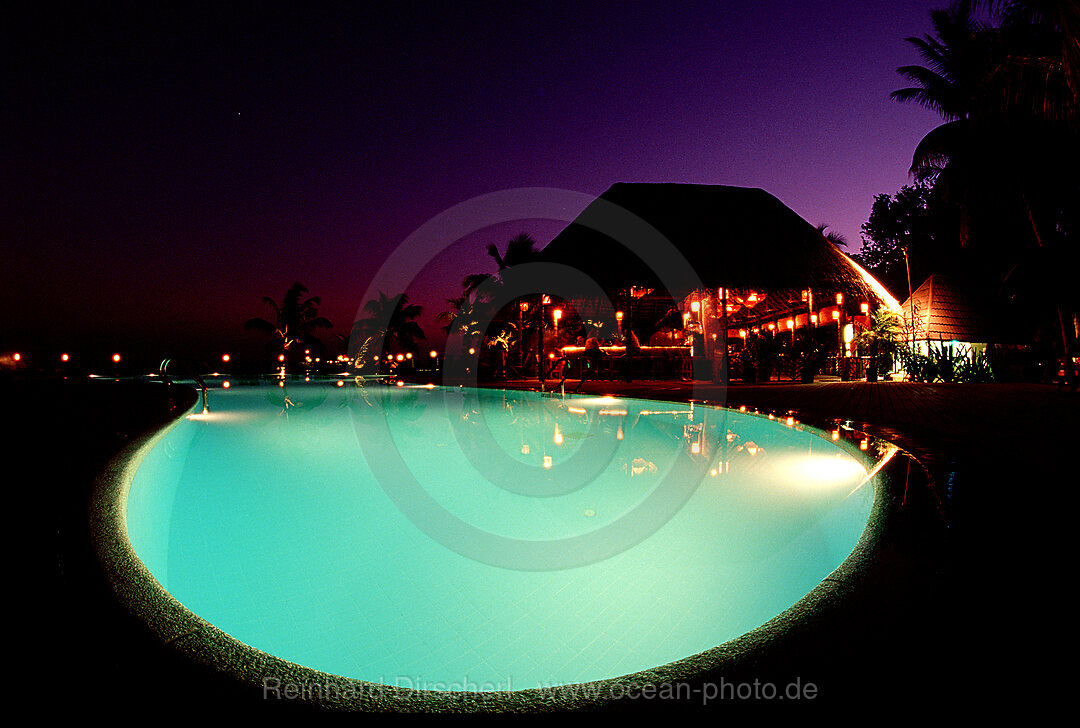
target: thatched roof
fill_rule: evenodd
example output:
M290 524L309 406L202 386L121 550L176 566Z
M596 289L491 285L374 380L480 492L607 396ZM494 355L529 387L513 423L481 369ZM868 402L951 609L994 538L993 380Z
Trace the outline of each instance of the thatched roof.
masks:
M992 339L989 323L982 307L978 305L974 298L955 281L943 275L936 274L930 276L902 305L905 319L909 319L913 309L914 315L914 338L918 340L956 340L966 342L987 342Z
M707 288L811 289L822 296L843 293L855 300L868 300L896 307L896 301L871 277L811 225L763 189L715 185L615 183L542 250L542 259L573 267L592 278L610 296L632 285L664 289L677 298L703 286ZM688 266L668 265L673 258L672 248L681 254Z

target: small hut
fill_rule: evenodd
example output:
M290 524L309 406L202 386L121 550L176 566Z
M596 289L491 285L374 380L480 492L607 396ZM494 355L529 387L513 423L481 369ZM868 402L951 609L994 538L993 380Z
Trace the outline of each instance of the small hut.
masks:
M855 327L882 305L899 314L900 306L883 286L803 219L765 190L720 185L615 183L542 250L541 259L581 272L596 287L575 297L573 276L553 283L578 310L589 310L599 289L616 308L622 331L634 331L642 344L680 345L694 364L694 375L726 382L737 359L741 378L757 379L763 363L779 363L794 378L796 362L814 359L827 370L832 365L843 375Z
M926 354L930 344L941 344L956 348L963 347L976 352L984 351L992 337L989 322L984 314L984 307L978 304L974 297L952 278L939 274L935 274L928 277L901 306L908 334L916 351Z

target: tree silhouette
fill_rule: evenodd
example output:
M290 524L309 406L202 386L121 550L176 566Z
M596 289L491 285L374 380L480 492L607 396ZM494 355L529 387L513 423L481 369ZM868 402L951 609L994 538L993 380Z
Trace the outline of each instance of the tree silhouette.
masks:
M426 338L422 329L416 321L422 313L422 306L410 304L407 295L403 293L388 297L384 292L380 291L377 298L367 300L362 309L369 315L354 324L354 337L362 340L371 337L373 349L383 355L406 352L417 353L419 341Z
M271 355L285 355L287 362L290 350L298 343L303 347L323 354L325 347L316 335L316 330L332 328L332 323L327 319L319 315L318 310L321 300L318 296L303 298L309 290L302 284L296 281L285 294L280 304L269 296L264 296L262 300L273 312L273 320L258 318L250 318L245 324L246 329L261 333L270 337L266 349Z

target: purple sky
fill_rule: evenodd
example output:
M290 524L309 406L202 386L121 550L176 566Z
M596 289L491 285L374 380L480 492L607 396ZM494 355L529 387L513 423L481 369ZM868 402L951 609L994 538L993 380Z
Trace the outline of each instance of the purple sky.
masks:
M764 187L812 224L827 223L856 246L875 193L892 193L910 181L906 171L916 142L940 120L930 112L890 101L888 93L904 85L895 68L920 61L904 37L930 31L929 10L946 1L574 3L559 11L548 4L471 4L465 10L264 10L254 3L168 15L159 9L91 11L4 18L3 191L0 214L3 257L1 349L147 346L151 356L186 347L242 351L258 342L240 327L246 318L264 314L261 296L279 297L295 279L305 283L344 334L373 275L393 248L434 215L478 195L518 187L557 187L596 196L616 181L704 183ZM544 244L563 224L523 221L479 233L450 247L409 292L427 310L423 326L436 339L433 317L467 272L493 270L484 248L525 230Z

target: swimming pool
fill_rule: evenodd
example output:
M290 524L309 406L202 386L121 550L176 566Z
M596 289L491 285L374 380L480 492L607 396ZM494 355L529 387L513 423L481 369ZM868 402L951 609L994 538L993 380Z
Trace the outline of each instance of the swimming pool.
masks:
M631 674L688 658L752 631L797 603L848 557L863 534L874 503L873 465L824 433L796 422L695 404L453 388L358 386L348 383L214 389L207 412L193 411L150 449L132 479L126 503L126 533L138 557L161 586L187 609L247 646L323 673L396 687L442 690L520 690L581 683Z

